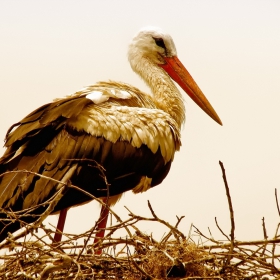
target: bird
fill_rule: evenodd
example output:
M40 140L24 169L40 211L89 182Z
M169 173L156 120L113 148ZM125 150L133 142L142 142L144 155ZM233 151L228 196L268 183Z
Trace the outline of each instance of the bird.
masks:
M36 109L21 120L10 127L5 138L5 151L0 160L0 241L21 228L21 222L15 219L7 220L7 212L28 213L21 219L28 224L34 222L45 210L44 203L50 200L61 188L62 184L72 184L102 200L108 205L113 205L121 198L122 194L130 190L136 195L160 184L168 174L175 154L181 148L181 128L185 120L185 109L183 96L176 85L180 86L201 109L220 125L223 123L199 87L179 59L172 37L160 28L150 26L141 29L133 38L128 47L128 60L133 71L141 77L150 89L150 93L145 93L133 86L122 82L108 81L98 82L72 94L55 100ZM68 209L91 201L92 197L74 188L67 188L51 213L64 213L64 220ZM105 228L108 213L104 213L102 229Z

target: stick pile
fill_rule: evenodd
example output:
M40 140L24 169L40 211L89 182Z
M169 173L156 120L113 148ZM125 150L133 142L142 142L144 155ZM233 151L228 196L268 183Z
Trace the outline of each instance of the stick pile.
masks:
M220 161L224 180L229 207L231 223L231 232L229 236L225 234L216 222L218 228L228 241L221 242L205 235L192 224L192 230L193 234L187 237L177 228L183 217L177 217L177 223L172 225L157 216L149 202L148 206L151 213L150 217L144 217L132 213L128 208L129 218L123 222L111 209L110 211L117 221L115 225L108 227L106 236L100 242L93 244L93 240L96 233L96 224L88 231L80 235L64 234L64 239L59 243L52 243L55 230L50 229L41 223L42 216L32 225L25 224L23 232L8 237L0 246L0 279L110 279L152 280L161 279L223 279L227 280L238 279L280 279L280 257L279 252L280 236L278 232L279 228L278 224L274 238L270 240L264 233L264 239L256 241L236 241L234 237L234 221L233 208L223 165ZM150 221L155 228L160 224L165 226L167 234L160 240L156 240L150 235L143 233L139 225L143 221ZM16 219L21 220L23 213L8 213L12 221ZM115 238L119 231L126 230L126 236L122 238ZM51 202L50 207L56 204L59 197L55 196ZM198 235L201 242L195 243L193 239L194 235ZM263 230L265 234L265 223L263 219ZM96 254L100 249L103 254Z

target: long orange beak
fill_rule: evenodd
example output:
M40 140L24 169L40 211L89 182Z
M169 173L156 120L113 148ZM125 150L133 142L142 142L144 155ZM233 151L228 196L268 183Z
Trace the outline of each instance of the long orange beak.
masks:
M214 120L221 125L223 125L219 117L211 105L192 77L184 66L176 56L171 57L164 57L166 64L159 64L159 66L163 68L169 75L173 80L177 82L180 86L194 101L199 107L203 110Z

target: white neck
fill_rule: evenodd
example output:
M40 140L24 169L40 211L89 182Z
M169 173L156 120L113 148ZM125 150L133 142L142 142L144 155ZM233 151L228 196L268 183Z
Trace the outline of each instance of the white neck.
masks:
M140 59L134 59L131 61L131 66L134 71L139 74L151 89L153 94L153 98L155 103L158 108L163 110L171 116L176 122L180 128L183 123L185 119L185 109L182 96L180 92L171 79L167 73L160 67L151 62L150 59L141 57ZM136 64L132 62L137 61Z

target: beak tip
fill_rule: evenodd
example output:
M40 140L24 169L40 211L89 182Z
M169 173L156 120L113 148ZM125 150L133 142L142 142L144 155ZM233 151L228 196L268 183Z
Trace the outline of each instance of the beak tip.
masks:
M223 124L220 118L216 112L213 108L208 101L209 100L206 100L208 104L207 104L208 106L204 108L201 107L207 114L209 116L217 123L222 126L223 126Z
M215 111L212 107L211 105L211 109L210 113L208 110L207 114L217 123L222 126L223 126L223 124L221 120Z

